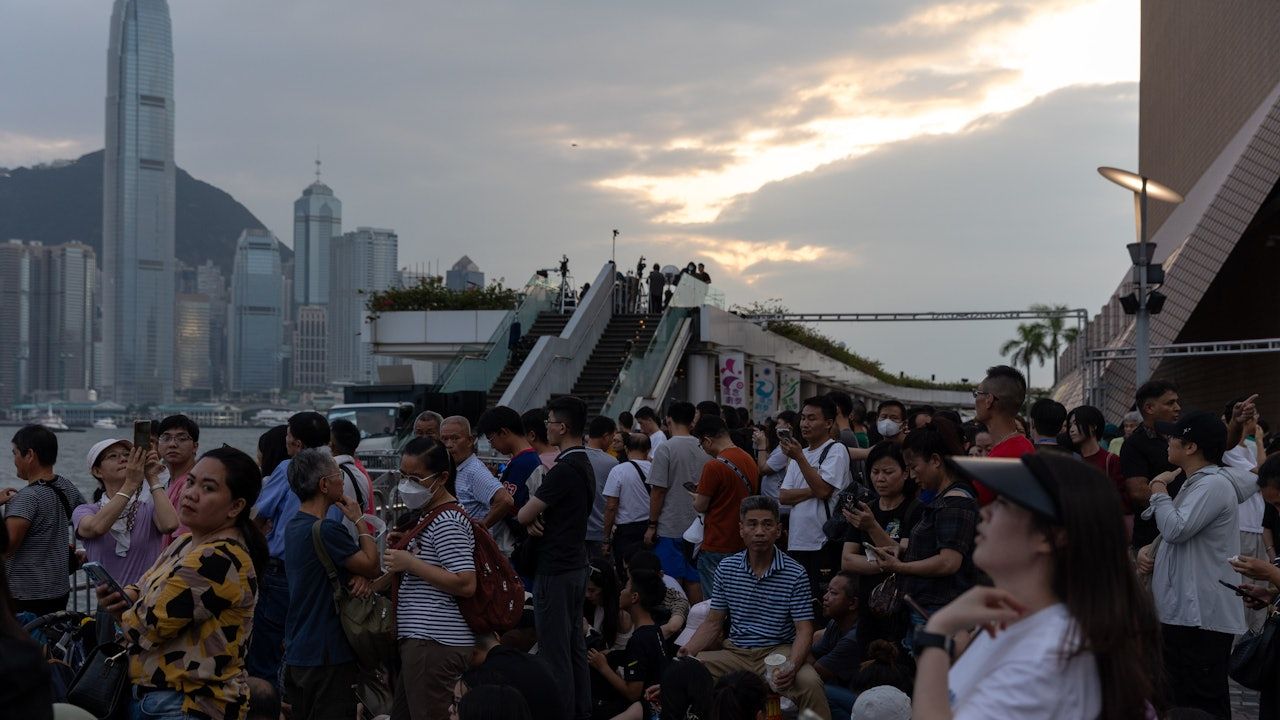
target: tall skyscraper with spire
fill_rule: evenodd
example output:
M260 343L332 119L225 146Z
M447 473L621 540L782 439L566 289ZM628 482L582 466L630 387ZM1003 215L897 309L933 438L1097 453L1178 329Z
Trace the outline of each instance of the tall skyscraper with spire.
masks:
M294 202L294 278L293 287L295 308L306 305L328 305L330 250L333 240L341 235L342 203L328 186L321 182L320 174L321 161L316 159L316 180L302 192L302 196Z
M115 0L112 14L108 58L103 209L103 377L107 393L121 403L134 404L169 402L173 399L175 272L175 199L173 57L170 15L166 0Z

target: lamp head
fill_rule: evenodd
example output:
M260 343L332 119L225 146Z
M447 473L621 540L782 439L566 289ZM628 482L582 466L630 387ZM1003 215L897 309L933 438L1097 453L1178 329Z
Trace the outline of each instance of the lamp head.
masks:
M1144 182L1148 198L1176 204L1183 202L1185 198L1173 189L1156 181L1128 171L1112 167L1103 166L1097 169L1102 176L1110 181L1135 193L1142 193Z

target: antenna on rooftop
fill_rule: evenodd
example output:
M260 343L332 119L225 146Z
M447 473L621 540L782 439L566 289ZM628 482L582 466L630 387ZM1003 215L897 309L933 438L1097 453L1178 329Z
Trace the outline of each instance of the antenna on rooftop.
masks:
M321 167L320 150L318 144L316 147L316 158L315 162L316 170L315 169L316 182L319 183L321 176Z

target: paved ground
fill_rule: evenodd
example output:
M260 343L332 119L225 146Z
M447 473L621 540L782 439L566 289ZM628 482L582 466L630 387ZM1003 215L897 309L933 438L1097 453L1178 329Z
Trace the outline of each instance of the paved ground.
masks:
M1233 720L1259 720L1258 692L1245 689L1232 681L1231 688Z

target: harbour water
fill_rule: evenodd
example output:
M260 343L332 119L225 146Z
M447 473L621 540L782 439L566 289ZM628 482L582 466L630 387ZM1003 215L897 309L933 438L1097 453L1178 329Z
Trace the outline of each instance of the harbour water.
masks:
M57 434L59 446L58 461L55 468L58 473L72 480L86 497L90 497L97 484L90 475L86 462L86 454L93 445L101 440L111 438L132 439L132 425L127 424L117 429L103 429L87 428L82 431L61 432ZM258 438L267 428L202 428L200 438L200 450L206 450L228 444L256 457ZM0 488L19 487L25 483L17 478L11 460L0 461ZM0 426L0 436L7 442L20 426Z

